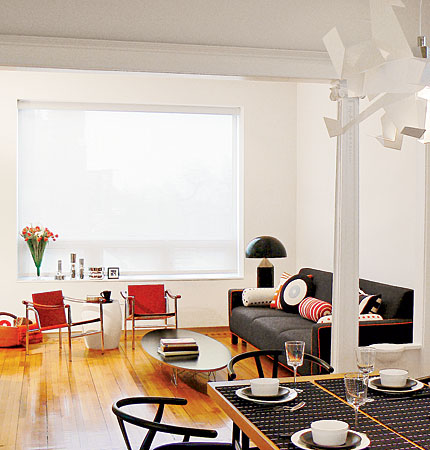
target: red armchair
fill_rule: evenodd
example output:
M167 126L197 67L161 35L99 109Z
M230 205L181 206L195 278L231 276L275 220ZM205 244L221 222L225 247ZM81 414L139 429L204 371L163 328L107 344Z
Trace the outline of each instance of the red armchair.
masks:
M67 327L68 335L69 361L72 361L71 343L71 339L97 333L101 333L101 341L102 355L104 352L104 339L103 316L102 302L100 300L100 312L99 317L92 319L76 322L72 321L71 309L69 304L65 304L64 300L77 303L87 303L83 300L75 299L64 297L61 290L48 292L32 294L33 302L23 301L23 303L26 307L26 317L27 321L26 334L26 353L28 356L30 334L36 331L44 331L58 329L59 333L59 348L62 349L62 341L61 330ZM100 331L82 332L78 334L72 335L72 327L79 326L100 322ZM30 329L28 325L29 314L30 310L34 313L37 325L37 329Z
M128 285L128 291L122 291L121 294L126 301L124 320L124 340L127 344L127 322L131 320L132 326L132 348L135 349L135 329L160 328L178 328L177 311L177 300L182 297L179 295L174 295L164 288L164 285ZM164 320L164 324L159 326L136 326L137 320ZM173 299L173 310L169 310L169 299ZM169 317L174 319L173 325L168 323Z

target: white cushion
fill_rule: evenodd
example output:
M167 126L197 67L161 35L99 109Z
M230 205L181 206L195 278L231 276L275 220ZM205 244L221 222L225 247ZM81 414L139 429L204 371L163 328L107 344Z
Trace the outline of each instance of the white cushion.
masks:
M378 314L360 314L359 317L359 322L364 321L368 321L383 320L382 316ZM332 323L332 315L327 315L320 318L317 323Z
M277 288L245 288L242 294L242 299L244 306L270 306L270 304L273 299L276 289Z

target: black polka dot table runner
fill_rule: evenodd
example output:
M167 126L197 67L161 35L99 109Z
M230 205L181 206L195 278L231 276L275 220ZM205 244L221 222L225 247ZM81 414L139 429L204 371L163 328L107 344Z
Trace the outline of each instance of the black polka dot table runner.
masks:
M215 388L250 421L277 445L281 449L293 449L297 448L290 442L291 435L297 431L309 428L312 421L324 419L336 419L345 421L350 425L350 429L355 430L354 411L351 407L324 390L308 382L300 382L298 387L304 390L292 401L286 404L292 406L302 401L307 402L303 408L294 412L290 412L280 409L276 406L258 404L238 397L235 392L246 385L221 386ZM417 447L366 416L359 414L359 425L357 431L366 433L371 442L369 449L392 450L400 450L417 449ZM282 386L291 387L290 383L281 383Z
M389 400L390 398L402 396L395 394L390 395L368 389L368 397L373 399L373 401L364 405L361 409L370 416L383 423L393 430L409 439L425 449L430 449L430 388L426 386L422 389L407 395L398 400ZM342 378L333 380L322 380L315 382L345 400L344 382ZM428 394L429 397L420 397Z

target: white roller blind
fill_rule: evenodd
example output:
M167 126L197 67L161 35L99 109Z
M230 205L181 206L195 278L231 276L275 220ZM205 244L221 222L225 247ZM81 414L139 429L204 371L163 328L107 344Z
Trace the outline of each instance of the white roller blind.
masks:
M42 274L55 274L57 260L62 258L67 269L71 251L85 260L85 266L119 267L122 276L200 278L237 276L240 272L240 234L238 142L238 110L232 108L164 107L109 105L37 104L22 101L19 105L18 190L18 217L20 229L30 224L46 226L61 237L48 245L42 266ZM19 276L24 277L34 273L34 265L22 239L19 239Z

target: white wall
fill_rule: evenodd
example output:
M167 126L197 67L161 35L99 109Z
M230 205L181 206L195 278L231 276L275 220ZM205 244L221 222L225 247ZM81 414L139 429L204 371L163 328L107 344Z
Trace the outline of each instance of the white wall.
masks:
M295 83L230 80L195 79L188 77L153 76L134 74L94 73L71 73L0 71L0 180L2 215L0 226L2 241L0 261L0 282L2 289L0 300L0 310L22 315L24 311L21 301L30 298L33 292L60 289L68 296L81 297L108 289L112 290L115 298L119 298L119 291L126 288L126 283L119 281L87 281L31 282L17 281L16 276L17 259L16 244L18 232L16 221L16 161L17 99L36 100L165 104L186 104L220 106L239 106L243 108L244 130L244 236L245 244L255 236L267 234L276 236L287 246L288 258L274 261L277 278L282 270L295 270L296 108L296 87ZM197 281L181 281L165 283L171 290L182 295L179 311L180 327L219 326L228 324L227 309L227 292L229 288L255 286L257 260L245 260L245 280ZM68 255L64 255L63 261L68 261Z
M337 103L329 101L329 84L299 83L297 90L297 225L296 229L297 237L297 267L310 267L328 271L333 271L333 255L335 188L336 140L328 137L323 117L336 117Z

